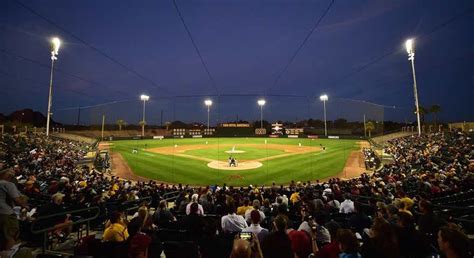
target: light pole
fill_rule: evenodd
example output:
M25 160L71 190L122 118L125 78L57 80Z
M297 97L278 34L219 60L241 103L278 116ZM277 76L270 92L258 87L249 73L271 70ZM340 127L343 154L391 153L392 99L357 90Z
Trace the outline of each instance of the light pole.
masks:
M324 113L324 122L325 132L325 136L327 136L327 127L326 110L326 102L328 99L328 95L324 94L320 96L320 101L324 102L323 103Z
M257 103L260 107L261 119L260 118L261 122L261 128L263 128L263 107L266 103L267 102L263 99L259 99L257 102Z
M49 131L51 115L52 95L52 84L53 80L54 62L57 58L58 53L61 43L60 39L56 37L55 37L51 39L51 62L50 83L49 88L48 103L47 112L46 131L46 135L48 138L49 134Z
M140 97L140 98L143 102L143 112L142 129L142 137L144 137L145 133L144 131L146 122L145 121L145 107L146 101L148 101L150 97L147 95L142 94Z
M204 103L207 107L207 128L209 131L210 127L210 107L211 107L213 103L212 100L208 99L207 98L204 102Z
M408 39L405 44L409 59L411 62L413 78L414 95L415 99L416 113L417 117L418 133L419 137L421 134L421 125L420 118L419 105L417 87L416 76L414 62L415 53L414 48L414 40L412 39Z

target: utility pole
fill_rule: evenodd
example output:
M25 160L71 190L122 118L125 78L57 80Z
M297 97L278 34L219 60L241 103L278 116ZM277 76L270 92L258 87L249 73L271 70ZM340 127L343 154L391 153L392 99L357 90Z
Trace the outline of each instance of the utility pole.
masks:
M160 127L163 127L163 109L161 109L160 120Z
M81 125L80 124L81 109L80 106L78 110L77 122L77 126Z
M101 136L101 140L105 139L104 138L104 134L105 120L105 114L103 114L102 117L102 125Z
M366 132L367 131L366 128L366 117L365 113L363 117L364 127L364 137L366 138L367 137Z

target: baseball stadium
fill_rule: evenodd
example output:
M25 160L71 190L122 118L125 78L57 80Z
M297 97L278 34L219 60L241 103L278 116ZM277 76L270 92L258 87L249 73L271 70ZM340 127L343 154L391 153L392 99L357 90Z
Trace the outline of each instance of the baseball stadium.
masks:
M0 175L0 257L197 258L386 258L474 258L474 129L472 59L474 4L470 1L300 1L112 1L6 0L0 9Z

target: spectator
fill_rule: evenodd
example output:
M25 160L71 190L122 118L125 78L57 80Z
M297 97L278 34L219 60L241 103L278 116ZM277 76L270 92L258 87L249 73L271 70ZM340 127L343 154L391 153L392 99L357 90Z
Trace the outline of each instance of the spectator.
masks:
M109 226L105 229L102 240L104 241L117 242L122 242L127 240L129 236L127 229L124 225L124 223L119 212L113 212L110 217L110 222Z
M337 234L337 238L340 244L341 251L340 258L360 258L362 257L358 251L359 249L359 243L354 233L348 229L340 229Z
M250 232L254 234L258 237L259 242L262 242L265 237L269 234L268 230L260 226L261 216L260 218L261 214L262 213L257 210L252 210L250 214L251 222L250 226L242 230L242 232Z
M197 214L200 215L204 215L204 211L202 205L198 203L199 194L193 194L191 200L191 202L187 204L186 209L186 215L189 215L191 212L191 206L194 202L195 203L198 205L198 210Z
M317 258L339 258L339 253L341 252L339 243L337 240L337 231L341 228L339 224L333 221L326 223L326 226L330 234L331 243L324 245L321 249L314 253Z
M288 218L284 215L278 215L273 222L274 230L266 237L262 243L262 252L265 258L290 258L294 257L293 250L292 252L291 242L286 232L288 223Z
M190 214L184 217L181 223L182 223L182 228L188 231L188 232L191 236L193 239L197 239L201 237L204 231L204 228L205 224L201 214L199 214L199 207L197 203L192 203L190 209Z
M240 232L245 228L247 227L246 221L245 220L243 216L239 215L236 214L235 206L233 202L231 202L228 206L228 215L222 217L221 220L221 225L223 232L227 233L231 233Z
M155 211L153 220L155 225L156 224L160 227L165 227L169 226L169 224L176 220L176 219L168 208L167 205L167 201L165 200L161 200L159 204L158 209Z
M399 257L399 249L397 237L391 225L387 221L379 217L374 219L374 222L371 228L368 232L369 238L363 245L361 251L362 257L367 258L376 258L380 257L395 258Z
M13 207L14 204L18 205L24 208L27 208L27 204L23 198L21 198L21 194L18 190L15 184L9 181L13 179L13 173L11 169L2 169L0 172L0 228L2 229L0 233L0 251L6 250L10 250L19 240L19 223Z
M291 230L288 234L288 236L291 242L291 248L295 255L295 258L305 258L309 256L312 252L312 248L310 235L304 231L295 230Z
M433 211L431 202L430 202L426 200L421 200L418 205L421 214L418 218L418 223L417 223L419 231L423 234L427 236L432 240L434 240L435 239L440 227L444 224L439 217L434 214Z
M131 239L129 247L129 257L132 258L147 258L148 256L148 249L150 244L152 240L151 237L147 236L148 235L141 233L139 233L131 237Z
M345 213L345 214L349 213L353 213L354 211L354 202L350 199L350 195L345 195L344 200L340 205L340 209L339 212L341 213Z
M250 225L251 221L251 212L255 210L260 213L260 222L261 222L265 219L265 215L264 212L260 211L260 201L258 200L254 200L252 204L253 204L253 209L248 209L245 213L245 218L248 224L249 223Z
M441 227L438 233L438 244L440 251L446 255L446 258L472 258L473 256L472 246L467 236L457 228L451 225L452 226L447 226Z
M230 257L231 258L263 258L263 257L259 242L254 236L251 241L247 240L241 239L236 238L233 243L232 251Z
M245 198L243 202L243 205L237 208L237 212L235 212L239 215L244 216L247 210L249 210L253 208L254 207L250 206L250 200L247 198Z
M354 213L349 219L348 224L351 229L356 232L360 234L362 234L364 230L365 229L370 227L372 223L369 217L363 212L361 204L362 203L356 202L354 206Z
M139 232L143 231L147 231L152 229L152 222L151 218L148 213L148 210L146 206L141 206L138 210L138 216L134 218L128 223L127 228L129 235L129 237L132 237Z
M415 228L412 216L405 212L400 212L398 216L398 224L396 228L400 247L399 251L401 256L408 256L410 255L418 257L422 257L427 256L429 252L427 242L423 237L421 233L417 230Z

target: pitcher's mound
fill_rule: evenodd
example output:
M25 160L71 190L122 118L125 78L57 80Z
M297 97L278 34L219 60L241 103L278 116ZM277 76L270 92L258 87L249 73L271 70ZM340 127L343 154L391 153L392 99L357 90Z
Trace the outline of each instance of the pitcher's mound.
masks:
M228 162L220 161L212 161L207 164L207 166L214 169L227 170L242 170L255 169L261 167L263 164L257 161L247 161L239 162L237 167L229 167Z

